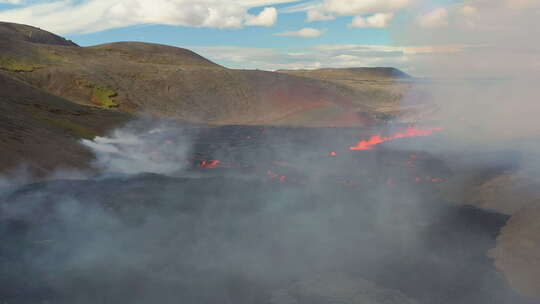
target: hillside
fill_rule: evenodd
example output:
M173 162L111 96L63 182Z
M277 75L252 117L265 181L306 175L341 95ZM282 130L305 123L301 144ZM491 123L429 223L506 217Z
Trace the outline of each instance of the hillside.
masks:
M376 123L379 119L376 108L371 105L373 95L344 84L283 73L249 70L233 70L218 65L189 50L170 46L135 42L121 42L88 47L81 47L61 37L37 28L26 25L0 22L0 100L1 114L0 131L2 135L0 170L11 169L23 163L42 173L58 167L84 167L93 156L77 142L82 138L89 138L104 133L139 113L174 119L184 122L217 125L233 124L242 125L336 126L360 126Z
M376 95L371 89L361 90L348 84L324 79L310 78L292 73L282 73L248 70L232 70L218 65L188 50L169 46L135 42L121 42L82 48L62 38L32 27L0 22L0 34L3 38L0 43L0 67L8 76L79 104L111 109L131 113L146 113L193 123L259 125L336 126L360 126L378 121L378 109L375 103L396 102L396 95L389 86L377 90ZM377 69L366 71L360 69L352 72L380 78L389 73ZM403 72L392 70L398 77L403 77Z
M272 72L228 69L214 63L189 50L170 46L133 42L121 42L83 48L61 37L31 26L0 22L0 133L1 137L0 156L0 171L12 169L23 163L40 174L59 167L86 167L93 156L77 142L81 139L103 134L140 113L187 122L219 125L228 124L259 125L333 126L359 126L377 121L370 108L356 101L369 98L347 87L324 81Z
M378 67L372 68L365 67L361 68L326 68L310 70L278 70L277 72L321 81L325 81L349 88L359 95L364 96L364 98L354 100L359 105L371 107L371 111L378 119L387 120L391 119L396 121L400 120L406 122L411 120L411 116L415 116L424 111L424 101L426 101L426 90L409 75L397 69L393 68ZM415 100L414 104L409 103L405 104L402 102L405 96L411 97L410 100Z
M5 41L9 40L12 41L23 41L35 43L54 45L77 46L76 44L59 36L53 34L42 30L38 28L26 25L9 23L4 22L0 22L0 40Z
M82 147L77 141L81 138L92 138L97 135L102 135L108 130L125 122L130 118L129 114L75 104L68 101L7 77L0 70L0 172L16 168L20 165L25 165L36 174L40 175L57 168L84 168L93 157L91 153Z

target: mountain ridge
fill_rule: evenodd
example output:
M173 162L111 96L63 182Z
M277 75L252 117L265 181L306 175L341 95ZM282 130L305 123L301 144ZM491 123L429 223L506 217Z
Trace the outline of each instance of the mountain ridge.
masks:
M0 21L0 40L21 40L34 43L47 44L54 45L75 46L79 46L71 41L59 36L46 31L39 28L27 25L21 24L4 22Z
M331 68L309 69L286 70L288 69L277 70L276 72L308 77L331 78L336 77L336 74L342 77L352 77L366 80L383 79L391 80L402 79L411 79L411 76L396 68L390 67L354 67L352 68Z
M205 123L217 125L232 124L296 125L301 126L360 126L377 121L376 109L365 105L373 98L373 94L369 94L342 84L322 79L308 78L287 73L252 70L227 69L189 50L170 46L137 42L117 42L88 47L79 47L56 35L31 27L1 23L0 32L12 32L12 37L0 45L0 67L13 77L28 84L76 103L113 109L133 114L142 112L192 123ZM46 39L30 40L27 31L34 31L33 37L49 37Z
M364 92L342 83L270 71L231 69L219 65L187 49L164 45L139 42L117 42L87 47L81 47L59 36L31 26L0 22L0 100L4 122L0 130L5 138L1 154L6 157L0 163L0 169L12 168L14 164L27 163L43 172L62 166L75 167L86 167L93 156L78 143L80 139L104 134L142 113L158 118L177 120L182 123L213 125L254 125L319 127L368 126L382 122L377 115L377 106L371 103L379 98L371 92ZM63 152L55 153L55 147L67 147ZM43 138L50 138L50 144L43 144ZM394 99L388 98L385 102L396 103ZM46 153L38 152L41 145Z

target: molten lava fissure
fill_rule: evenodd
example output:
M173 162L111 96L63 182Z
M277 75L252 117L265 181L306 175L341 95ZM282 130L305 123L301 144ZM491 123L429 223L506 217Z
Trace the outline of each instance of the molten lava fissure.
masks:
M305 180L304 172L311 172L311 165L306 164L303 160L295 159L270 161L269 163L258 161L251 163L244 160L232 159L231 157L218 160L214 159L211 154L200 154L188 160L191 165L201 170L218 169L241 169L243 172L253 174L279 184L303 184ZM309 158L309 161L323 162L326 166L332 167L334 162L338 167L342 165L341 161L347 161L350 157L354 157L354 150L371 150L376 148L379 144L396 139L403 138L428 136L443 129L437 128L433 128L410 126L384 137L381 133L370 136L359 142L355 146L345 150L336 150L336 147L330 148L323 153L315 155ZM445 181L441 178L436 178L429 176L422 177L414 174L423 169L423 160L424 156L417 154L402 154L398 163L407 167L410 176L405 181L417 183L441 183ZM327 182L343 185L354 189L367 183L352 179L355 176L349 176L341 178L334 176ZM389 187L394 187L403 182L405 179L395 176L387 179L384 183ZM225 147L222 147L229 150L231 155L236 154L238 147L233 146ZM328 158L335 159L335 161L325 161L324 158ZM159 155L159 151L151 154L154 155ZM243 136L242 138L250 138L250 136ZM288 173L283 176L283 172ZM276 172L283 171L281 174Z
M348 148L351 150L372 150L376 146L387 141L389 141L400 138L417 137L424 136L428 136L432 134L437 131L443 130L439 128L427 128L425 129L412 126L403 131L399 131L394 134L390 136L384 137L380 135L375 135L366 140L359 141L356 146Z
M200 162L199 167L202 168L207 168L212 169L217 168L220 164L221 162L218 160L212 160L208 161L204 160Z
M424 179L424 178L417 177L415 178L415 182L417 182L417 183L425 181L435 183L441 183L445 181L441 178L434 178L429 176Z

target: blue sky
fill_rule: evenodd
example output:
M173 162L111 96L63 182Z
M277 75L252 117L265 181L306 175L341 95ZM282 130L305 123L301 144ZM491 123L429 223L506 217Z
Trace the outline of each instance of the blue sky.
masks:
M501 5L533 2L538 0L290 0L0 0L0 20L28 24L59 34L83 46L122 41L138 41L164 44L189 48L225 66L236 68L258 68L262 69L366 66L395 66L411 72L418 69L417 60L434 53L453 53L463 51L471 41L477 41L479 36L466 40L467 33L473 30L481 12L494 3Z
M383 45L392 44L387 29L374 29L368 28L360 29L347 27L350 18L340 18L332 21L318 22L308 26L326 31L322 36L308 39L300 39L296 37L285 37L273 36L277 33L306 27L305 20L305 13L300 13L283 14L279 15L277 23L271 27L246 27L239 29L226 29L202 28L179 26L153 25L142 25L108 30L96 33L80 35L64 35L68 38L81 45L85 46L117 41L138 41L186 46L196 46L229 45L251 47L263 47L280 48L303 47L320 44L370 44Z
M69 34L64 36L83 46L87 46L116 41L137 41L157 43L179 46L231 46L288 49L323 44L356 44L379 45L391 45L392 43L389 32L387 28L353 28L347 27L353 17L338 18L322 22L314 22L306 24L306 12L296 12L292 13L280 13L276 23L270 27L243 27L239 29L222 29L203 27L171 26L163 25L143 25L131 26L87 34ZM304 28L308 26L325 32L321 36L308 39L299 39L298 37L276 36L274 34L282 32ZM259 14L263 7L257 7L249 10L250 14ZM279 10L292 6L290 4L274 5ZM309 1L300 1L292 5L301 3Z

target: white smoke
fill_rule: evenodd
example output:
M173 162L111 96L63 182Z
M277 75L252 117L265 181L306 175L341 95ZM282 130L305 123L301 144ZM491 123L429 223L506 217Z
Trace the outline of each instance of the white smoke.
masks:
M136 130L132 124L121 129L118 129L108 136L104 137L97 137L92 140L83 140L82 144L87 147L94 153L96 158L93 164L93 166L105 174L109 173L132 174L145 173L170 174L180 171L186 166L191 145L188 135L182 133L182 129L177 126L168 125L164 125L144 130Z

